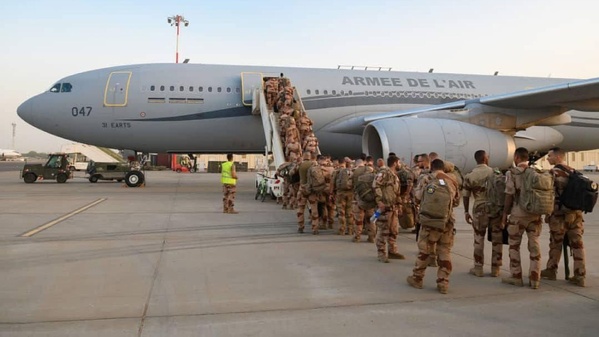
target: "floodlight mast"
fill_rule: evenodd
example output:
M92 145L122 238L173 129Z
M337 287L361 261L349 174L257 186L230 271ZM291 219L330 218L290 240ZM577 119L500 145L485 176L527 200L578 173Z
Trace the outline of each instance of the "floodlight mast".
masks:
M179 42L180 28L180 24L183 23L186 28L189 24L189 21L185 19L182 15L176 15L168 17L167 18L167 22L172 26L176 26L176 58L175 56L176 63L179 63Z

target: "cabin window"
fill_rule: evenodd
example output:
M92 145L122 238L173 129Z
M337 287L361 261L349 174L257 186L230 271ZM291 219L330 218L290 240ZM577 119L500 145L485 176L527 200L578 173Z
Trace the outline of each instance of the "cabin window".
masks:
M208 87L208 92L212 92L212 87Z
M341 90L340 93L342 96L345 95L345 91L343 90Z
M161 86L160 87L160 91L165 91L165 86L163 85Z
M351 90L347 93L350 95L353 95L353 92Z
M332 90L332 94L335 95L337 94L336 90Z
M180 86L179 89L179 91L184 91L184 86Z
M305 92L309 95L311 94L311 90L309 89Z
M192 86L190 86L189 89L190 92L193 92L194 91L194 87Z
M201 86L199 86L198 89L199 92L203 92L203 87Z
M155 86L153 85L150 86L150 91L155 91Z
M175 90L175 87L174 86L170 86L169 89L171 92Z
M315 91L316 96L317 95L319 95L319 91L317 88Z
M221 86L220 88L219 86L217 89L217 93L218 91L220 93L222 90Z
M328 90L324 90L323 93L324 95L328 95Z
M229 87L226 88L227 93L231 93L231 88Z

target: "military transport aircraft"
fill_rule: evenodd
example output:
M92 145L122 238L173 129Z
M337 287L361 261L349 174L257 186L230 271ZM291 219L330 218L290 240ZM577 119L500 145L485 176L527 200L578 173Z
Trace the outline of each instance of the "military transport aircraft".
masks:
M120 66L84 72L60 79L48 90L27 100L18 107L18 115L33 126L63 138L104 147L151 152L194 153L263 153L266 141L260 116L253 115L251 106L254 90L262 85L263 77L284 75L290 79L300 95L310 118L314 120L314 129L323 153L354 156L364 152L377 157L386 156L391 150L406 160L415 154L433 151L464 169L470 169L475 165L473 155L476 150L484 149L490 154L492 166L506 167L512 163L512 151L518 146L541 151L557 145L569 150L587 150L599 147L599 115L599 78L587 80L360 70L190 64L147 64Z

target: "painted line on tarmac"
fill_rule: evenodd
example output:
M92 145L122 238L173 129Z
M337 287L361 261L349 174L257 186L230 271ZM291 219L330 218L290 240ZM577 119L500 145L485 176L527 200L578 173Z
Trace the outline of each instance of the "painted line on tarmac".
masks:
M99 204L108 198L100 198L100 199L62 216L45 224L31 230L20 235L20 237L30 237L55 225L65 220L86 210Z

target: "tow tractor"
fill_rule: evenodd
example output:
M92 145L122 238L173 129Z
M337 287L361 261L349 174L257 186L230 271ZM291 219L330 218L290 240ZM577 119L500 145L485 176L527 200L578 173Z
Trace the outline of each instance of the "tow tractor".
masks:
M40 164L25 164L23 169L21 175L25 183L33 183L39 180L55 180L59 183L65 183L67 180L72 178L72 173L69 169L69 163L66 153L50 153L48 160L44 165Z

